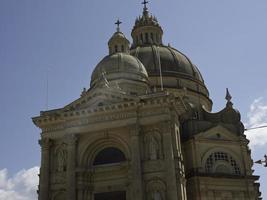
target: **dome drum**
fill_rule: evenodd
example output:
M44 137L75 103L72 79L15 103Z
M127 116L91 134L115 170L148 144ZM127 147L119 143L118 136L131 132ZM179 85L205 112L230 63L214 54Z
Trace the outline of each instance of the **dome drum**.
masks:
M158 45L162 44L162 38L163 32L161 28L152 26L146 26L144 27L139 27L138 29L134 29L132 32L133 43L132 48L133 48L139 45L153 44L157 44Z

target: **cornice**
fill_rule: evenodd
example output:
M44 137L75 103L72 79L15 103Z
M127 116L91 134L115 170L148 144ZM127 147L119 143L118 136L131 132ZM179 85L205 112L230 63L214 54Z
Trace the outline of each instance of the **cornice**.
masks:
M183 114L186 110L182 100L178 95L177 97L168 94L164 94L156 95L155 94L150 96L146 95L139 97L138 101L132 101L117 103L109 105L100 106L95 108L87 108L67 111L63 109L54 110L51 112L41 113L41 115L32 119L35 125L42 129L43 132L46 132L60 130L68 128L101 122L119 120L137 117L144 117L157 115L170 112L170 106L174 108L178 113ZM137 112L137 107L138 109L138 115Z

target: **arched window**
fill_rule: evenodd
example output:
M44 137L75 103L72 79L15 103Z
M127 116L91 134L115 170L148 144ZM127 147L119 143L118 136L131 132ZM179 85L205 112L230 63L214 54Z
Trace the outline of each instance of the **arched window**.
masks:
M121 51L124 52L124 45L121 45Z
M115 45L115 52L118 52L118 47L119 46Z
M220 173L233 174L240 175L240 169L237 163L232 156L224 152L215 152L211 154L206 161L205 168L206 172L209 173Z
M93 165L97 165L108 164L117 163L121 162L126 161L125 155L124 155L122 151L116 148L112 147L108 147L100 151L96 156L94 160Z

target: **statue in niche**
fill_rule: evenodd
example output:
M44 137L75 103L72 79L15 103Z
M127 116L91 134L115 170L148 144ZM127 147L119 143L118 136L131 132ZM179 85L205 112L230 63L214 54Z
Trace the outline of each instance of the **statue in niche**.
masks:
M151 133L152 134L148 134L145 138L145 143L146 151L145 149L146 158L150 160L155 160L159 159L159 155L160 147L159 142L155 135Z
M60 147L57 152L57 158L56 163L57 161L56 166L57 166L56 169L58 172L62 172L66 171L67 165L67 152L65 148L63 147L65 146L61 147Z
M147 187L148 196L148 200L165 200L165 185L160 181L153 181L149 183Z

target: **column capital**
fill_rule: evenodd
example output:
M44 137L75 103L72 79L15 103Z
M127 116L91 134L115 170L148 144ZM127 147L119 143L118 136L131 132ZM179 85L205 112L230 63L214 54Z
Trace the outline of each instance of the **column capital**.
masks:
M42 149L49 149L50 145L51 147L52 141L50 138L43 138L38 141L40 146L41 146Z
M76 144L78 140L78 136L75 134L71 134L66 136L65 135L65 139L68 145L76 145Z
M141 129L140 125L138 124L134 124L136 125L133 125L129 127L130 135L132 136L136 136L140 135Z
M163 133L170 132L171 131L171 127L172 123L171 121L165 121L161 123L161 128Z

